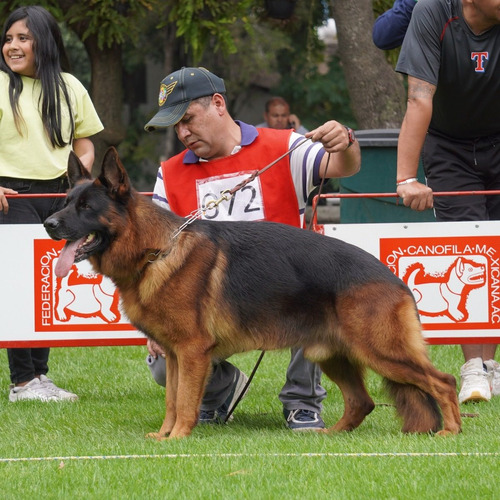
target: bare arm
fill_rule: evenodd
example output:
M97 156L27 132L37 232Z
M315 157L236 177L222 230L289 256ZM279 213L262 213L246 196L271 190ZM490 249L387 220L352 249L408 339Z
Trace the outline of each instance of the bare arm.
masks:
M325 170L327 178L352 176L360 170L361 162L361 157L359 143L356 141L348 148L349 140L348 133L345 126L336 121L329 121L319 127L305 134L305 137L311 138L314 142L318 141L322 143L326 151L333 154L324 156L321 162L319 173L321 176L325 176Z
M73 149L75 153L88 171L91 172L94 161L94 146L92 142L89 138L80 138L73 141Z
M8 201L5 195L19 194L17 193L18 192L8 188L4 188L0 186L0 209L4 214L8 214L9 206Z
M409 179L416 178L420 156L432 115L432 101L436 88L435 86L417 78L408 77L408 97L407 110L401 128L398 142L397 165L397 183ZM404 205L419 211L432 208L433 204L432 190L424 184L417 182L397 186L397 193L403 200Z

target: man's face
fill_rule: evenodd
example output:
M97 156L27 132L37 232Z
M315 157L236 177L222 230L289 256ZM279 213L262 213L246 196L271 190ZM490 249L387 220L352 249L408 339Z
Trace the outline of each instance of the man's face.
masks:
M206 159L210 159L214 157L218 148L214 126L217 122L216 120L218 116L213 105L213 98L208 107L197 101L193 101L189 106L184 116L175 126L175 130L179 139L185 147L191 150L199 157Z
M289 120L290 112L289 107L282 104L273 104L269 107L269 111L264 115L267 123L270 128L279 129L286 129L290 127Z
M500 24L500 0L472 0L472 4L474 5L476 12L480 19L485 25L489 27Z

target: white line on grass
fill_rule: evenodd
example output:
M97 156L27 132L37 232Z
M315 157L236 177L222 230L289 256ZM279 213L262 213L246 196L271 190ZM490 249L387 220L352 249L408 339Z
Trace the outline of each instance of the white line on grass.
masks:
M288 457L297 458L342 458L373 457L377 458L392 457L495 457L500 456L500 452L425 452L403 453L382 453L374 452L372 453L257 453L253 454L237 453L186 454L157 454L135 455L69 456L35 457L0 458L0 463L9 462L26 462L49 461L92 460L108 460L131 459L166 459L211 458L266 458L270 457L277 458L284 458Z

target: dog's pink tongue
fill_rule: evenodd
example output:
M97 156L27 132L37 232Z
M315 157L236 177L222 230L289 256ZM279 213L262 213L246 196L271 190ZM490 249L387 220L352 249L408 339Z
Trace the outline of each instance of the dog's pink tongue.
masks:
M84 237L79 240L71 242L67 242L61 251L55 269L55 275L58 277L65 277L69 272L74 262L75 258L76 251L78 247L86 238Z

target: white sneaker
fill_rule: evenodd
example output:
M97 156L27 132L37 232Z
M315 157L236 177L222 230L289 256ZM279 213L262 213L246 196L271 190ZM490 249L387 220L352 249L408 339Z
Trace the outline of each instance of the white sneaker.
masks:
M23 386L17 386L11 385L10 388L9 401L14 402L25 400L36 400L45 402L52 401L58 401L59 399L58 395L51 389L42 385L38 378L35 378L27 384Z
M488 378L490 384L492 396L496 396L500 395L500 364L492 359L484 362L484 363L487 368L487 372Z
M484 401L489 401L491 398L491 391L487 373L484 369L482 359L478 357L468 360L461 368L461 388L458 398L460 403Z
M78 396L75 394L58 387L54 384L52 380L47 377L47 376L42 374L40 377L40 382L42 386L50 390L55 393L59 400L66 401L74 401L78 399Z

